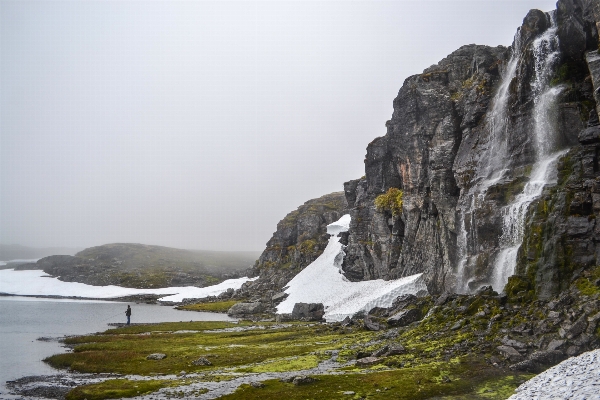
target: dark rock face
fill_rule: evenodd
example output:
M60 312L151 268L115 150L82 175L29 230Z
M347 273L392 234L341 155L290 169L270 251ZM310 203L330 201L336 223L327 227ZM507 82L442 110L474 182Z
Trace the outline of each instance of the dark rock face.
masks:
M533 42L551 27L551 15L532 9L525 18L512 48L465 45L421 74L407 78L394 101L394 110L391 120L386 123L387 133L369 143L365 160L365 177L344 183L344 191L352 217L343 268L345 274L350 280L393 279L423 272L431 294L457 289L456 275L459 262L464 262L465 278L470 282L469 291L491 282L492 264L499 254L503 232L502 209L523 190L538 151L533 135L535 96L536 62ZM578 138L598 97L596 80L600 82L600 59L586 62L585 52L598 49L598 23L600 14L597 2L590 0L560 0L556 12L557 34L560 51L551 85L562 85L553 116L558 135L552 145L556 149L577 146ZM521 55L506 93L506 129L501 132L506 148L505 175L475 200L470 190L485 178L490 159L498 156L491 146L490 125L495 96L512 55L518 49ZM402 213L397 215L375 209L374 200L390 188L400 188L404 193ZM588 237L594 225L574 218L567 224L573 237ZM587 254L591 245L586 238L576 253ZM585 140L594 140L595 131L588 131ZM459 240L460 232L466 232L466 243ZM592 200L583 200L581 207L588 207ZM468 206L475 201L479 202L475 208Z
M227 312L228 315L232 317L243 317L251 315L260 313L264 311L264 308L262 304L258 302L252 303L238 303L233 305Z
M235 298L249 298L256 301L261 301L270 307L276 302L283 301L283 297L272 298L282 292L286 284L298 273L321 255L328 243L327 225L336 221L343 215L346 208L346 201L343 192L337 192L308 201L296 210L290 213L278 223L276 231L268 242L267 246L254 266L251 275L260 276L257 280L245 283L241 289L236 291Z
M420 320L422 317L420 310L416 309L410 309L404 310L399 312L391 317L387 319L388 324L392 326L404 326L408 325L413 322Z
M324 307L322 303L295 303L292 313L292 319L296 320L315 321L321 321L324 314Z

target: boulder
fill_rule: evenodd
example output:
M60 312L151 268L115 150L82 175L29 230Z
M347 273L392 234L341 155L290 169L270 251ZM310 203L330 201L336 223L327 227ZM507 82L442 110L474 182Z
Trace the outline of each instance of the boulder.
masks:
M382 360L380 358L371 356L372 357L367 357L361 358L356 360L356 366L361 367L367 367L378 363Z
M363 324L364 328L371 331L379 331L381 328L380 324L371 320L368 314L364 316Z
M301 376L296 376L292 381L293 384L297 386L304 385L312 383L316 381L316 379L309 376L305 376L303 375Z
M539 373L551 366L555 365L565 359L565 355L561 351L553 350L549 350L543 351L536 352L529 356L527 360L514 364L510 368L514 370L535 373Z
M411 309L405 310L399 312L395 314L387 320L388 324L392 326L404 326L408 325L413 322L420 320L422 317L422 312L418 309Z
M235 317L242 316L260 313L263 311L263 305L257 301L252 303L238 303L233 305L227 312L228 316Z
M209 366L213 364L206 358L204 357L199 357L199 358L193 361L192 362L193 365L200 366Z
M295 303L292 313L292 319L296 320L317 321L321 321L323 317L324 313L324 305L321 303Z
M148 360L161 360L167 357L167 355L163 353L152 353L145 358Z
M517 362L522 360L523 358L519 352L512 347L510 346L502 345L497 347L497 349L501 355L505 358L510 360L512 362Z

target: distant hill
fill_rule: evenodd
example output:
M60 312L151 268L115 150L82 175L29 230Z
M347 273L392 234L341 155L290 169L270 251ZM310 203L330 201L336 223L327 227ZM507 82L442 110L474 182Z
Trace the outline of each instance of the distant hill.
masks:
M194 285L202 287L218 283L223 280L246 275L245 271L251 267L259 256L260 252L226 252L178 249L160 246L126 243L116 243L88 248L77 253L73 256L56 255L43 258L36 263L21 265L16 269L39 269L64 281L79 282L95 285L117 285L126 287L151 288Z

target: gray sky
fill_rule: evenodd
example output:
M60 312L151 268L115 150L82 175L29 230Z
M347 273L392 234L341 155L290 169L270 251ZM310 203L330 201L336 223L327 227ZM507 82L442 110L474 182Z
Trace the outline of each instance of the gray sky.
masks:
M342 182L362 176L367 143L385 133L384 122L391 117L393 100L406 77L421 71L464 44L508 45L529 8L552 10L556 1L534 0L347 2L73 2L0 2L0 242L35 246L91 246L114 242L133 242L187 248L222 250L262 250L281 218L307 200L344 188Z

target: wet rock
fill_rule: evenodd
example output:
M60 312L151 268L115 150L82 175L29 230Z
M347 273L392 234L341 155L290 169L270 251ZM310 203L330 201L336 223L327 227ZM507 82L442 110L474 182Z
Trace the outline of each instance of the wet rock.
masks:
M322 303L295 303L292 313L292 318L295 320L317 321L321 321L324 314L324 307Z
M213 364L206 358L204 357L199 357L199 358L193 361L192 362L193 365L200 366L209 366Z
M145 358L148 360L161 360L167 357L167 355L163 353L152 353Z
M419 321L422 317L422 312L418 309L411 309L407 310L404 310L397 313L388 319L387 322L390 326L406 326L416 321Z

